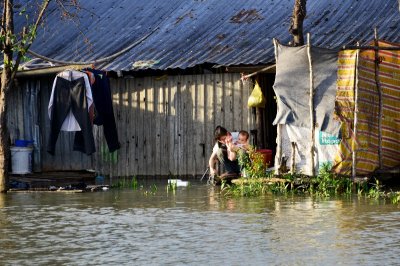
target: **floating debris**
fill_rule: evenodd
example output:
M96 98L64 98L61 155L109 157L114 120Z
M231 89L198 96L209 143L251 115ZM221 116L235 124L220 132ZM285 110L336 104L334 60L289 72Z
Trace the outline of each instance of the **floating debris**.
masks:
M178 187L187 187L189 185L189 181L183 181L179 179L168 179L168 184L171 185L176 185Z

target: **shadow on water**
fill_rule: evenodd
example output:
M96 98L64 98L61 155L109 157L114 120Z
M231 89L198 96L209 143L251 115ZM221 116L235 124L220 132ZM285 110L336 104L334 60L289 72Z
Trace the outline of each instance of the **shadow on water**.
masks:
M10 193L0 196L0 259L4 265L68 264L101 265L109 264L164 265L188 264L193 265L264 265L268 264L281 265L305 264L309 265L332 264L360 265L373 264L383 261L389 264L396 264L400 238L398 223L400 217L399 206L357 197L339 198L318 201L308 197L267 195L259 198L225 198L220 196L218 187L207 186L203 183L192 181L189 187L178 187L174 192L166 190L167 180L142 184L136 189L128 188L92 193Z

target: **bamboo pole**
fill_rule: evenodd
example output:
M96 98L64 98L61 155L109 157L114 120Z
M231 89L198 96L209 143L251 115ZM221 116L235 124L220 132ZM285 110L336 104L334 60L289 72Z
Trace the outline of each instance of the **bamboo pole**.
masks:
M312 66L311 49L311 40L310 33L307 33L307 50L309 62L310 77L310 113L311 141L310 153L311 163L311 168L312 176L315 176L315 160L314 156L315 144L315 121L314 100L314 91L313 70Z
M354 78L354 121L353 130L354 136L352 146L352 175L353 179L355 179L357 174L356 171L356 167L357 161L355 148L355 141L357 137L358 112L358 68L359 54L360 50L357 50L356 55L355 69Z
M378 142L379 146L378 149L379 169L382 169L382 164L383 166L382 159L382 112L383 106L382 93L379 78L380 73L379 68L380 61L379 56L379 46L377 28L375 28L374 31L374 39L375 47L377 47L377 49L375 49L375 81L378 93L379 104L378 119Z
M279 164L276 166L275 167L276 171L275 171L279 176L281 167L282 159L282 124L279 124L278 122L277 129L277 150L276 152L277 156L277 160L275 161ZM274 37L273 41L275 53L275 60L276 64L277 62L278 55L277 57L278 50L278 42ZM279 108L279 105L276 107Z
M296 155L295 157L296 147L296 142L291 142L292 154L291 172L293 175L295 172L295 168L296 170L295 164L296 166L295 162L295 159Z
M27 70L21 70L16 73L16 77L19 78L23 78L34 77L42 75L47 75L56 74L67 69L80 70L84 68L87 68L92 66L90 65L68 65L66 66L58 66L42 68Z
M265 72L269 71L277 67L276 66L275 64L272 65L268 66L259 70L254 72L247 75L243 75L241 78L243 80L247 80L249 78L259 74Z

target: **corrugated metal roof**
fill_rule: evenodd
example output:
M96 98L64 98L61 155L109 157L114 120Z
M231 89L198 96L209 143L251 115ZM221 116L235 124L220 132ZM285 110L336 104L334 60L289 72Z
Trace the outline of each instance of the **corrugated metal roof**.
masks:
M267 64L275 61L272 39L276 38L283 43L288 43L291 37L288 31L294 0L145 0L84 0L80 4L79 20L69 20L62 17L60 11L49 12L43 27L39 30L37 39L33 45L32 50L49 57L61 60L84 61L99 59L116 53L157 28L155 32L140 44L111 62L101 65L103 69L112 70L187 68L206 63L221 65L246 65ZM330 47L360 43L365 44L373 38L373 31L376 26L380 38L393 42L400 42L400 14L397 0L374 1L368 0L307 0L307 15L304 25L304 31L311 33L312 45Z

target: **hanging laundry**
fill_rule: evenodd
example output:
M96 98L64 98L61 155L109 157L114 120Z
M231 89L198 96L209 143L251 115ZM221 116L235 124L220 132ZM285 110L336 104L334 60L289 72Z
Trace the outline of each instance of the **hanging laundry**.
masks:
M97 125L102 125L105 138L110 152L113 152L121 147L118 138L117 128L114 116L112 100L111 93L110 82L106 72L98 70L92 69L87 69L86 72L94 75L94 83L92 83L92 89L93 99L95 107L95 115L93 123Z
M48 111L50 119L50 132L47 149L48 152L53 155L55 154L55 146L60 131L76 131L75 136L73 150L84 152L89 155L96 151L95 150L94 139L92 129L92 125L90 117L90 112L93 108L93 98L89 80L86 74L82 72L71 70L67 70L58 74L54 81L48 108Z

